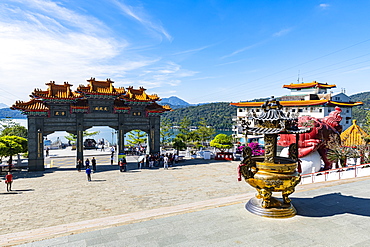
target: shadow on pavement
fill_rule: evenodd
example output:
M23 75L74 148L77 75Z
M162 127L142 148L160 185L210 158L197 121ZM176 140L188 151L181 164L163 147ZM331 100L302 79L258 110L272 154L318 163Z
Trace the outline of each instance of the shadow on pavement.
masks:
M325 217L337 215L342 214L351 214L370 217L370 199L343 195L340 193L333 193L319 196L312 198L291 198L293 204L297 211L297 215L309 217Z

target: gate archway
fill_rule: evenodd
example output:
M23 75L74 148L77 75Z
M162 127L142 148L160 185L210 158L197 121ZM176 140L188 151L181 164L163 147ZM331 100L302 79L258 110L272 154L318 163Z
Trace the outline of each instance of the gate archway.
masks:
M109 78L105 81L98 81L93 78L87 80L88 86L80 85L74 92L71 88L72 85L67 82L63 84L57 84L53 81L46 83L48 89L44 91L40 89L35 89L31 96L31 100L27 102L21 101L17 101L10 109L21 110L23 114L27 115L28 123L28 148L29 152L28 165L30 171L37 171L44 170L44 136L52 133L56 131L64 131L77 135L76 145L77 153L77 159L83 160L83 132L93 126L108 126L117 132L118 148L117 152L124 152L124 134L133 129L140 129L148 134L148 145L150 153L160 152L160 117L161 113L172 109L167 106L161 106L155 102L161 99L155 94L149 95L143 87L136 89L132 87L124 88L114 88L113 83Z

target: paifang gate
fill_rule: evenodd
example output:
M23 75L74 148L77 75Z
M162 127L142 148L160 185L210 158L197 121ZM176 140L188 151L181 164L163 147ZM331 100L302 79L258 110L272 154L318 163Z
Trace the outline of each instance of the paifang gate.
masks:
M94 126L108 126L116 130L118 134L118 153L124 153L124 134L132 130L137 129L148 133L148 145L150 153L155 153L160 151L160 115L164 112L172 109L167 106L161 106L155 102L161 99L155 94L149 95L143 87L136 89L132 87L124 88L115 88L112 80L98 81L92 78L87 80L88 86L81 85L74 91L70 89L72 85L67 82L63 84L57 84L53 81L45 84L49 87L46 91L35 89L31 95L31 100L27 102L18 101L10 108L16 110L21 110L23 114L27 115L28 123L28 149L29 153L28 166L30 171L37 171L44 170L44 137L56 131L64 131L77 135L76 145L77 153L77 159L83 160L83 131Z

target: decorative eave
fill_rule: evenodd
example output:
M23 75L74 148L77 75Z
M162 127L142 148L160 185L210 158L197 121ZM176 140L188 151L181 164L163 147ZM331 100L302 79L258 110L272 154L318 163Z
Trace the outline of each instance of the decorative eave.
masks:
M312 81L314 82L306 83L292 83L288 85L283 85L283 88L293 89L297 89L314 88L325 88L329 89L332 88L336 88L336 85L334 84L320 83L316 81Z
M51 82L45 84L49 87L46 91L36 88L29 97L40 99L46 102L63 103L67 103L76 102L79 98L83 97L80 94L73 92L70 88L72 85L67 82L64 82L64 84L56 84L55 81L49 81Z
M356 106L363 105L363 102L340 102L332 101L328 101L328 105L339 106L345 106L352 107Z
M149 95L145 92L146 90L145 88L141 87L139 89L135 89L131 86L127 88L126 87L127 91L126 94L121 96L120 99L125 100L123 101L129 102L152 103L156 101L159 101L160 99L157 94Z
M369 136L361 127L357 125L357 120L353 120L352 125L343 132L342 132L340 136L342 145L348 147L355 147L363 145L367 144L366 143L364 139L364 138Z
M36 99L31 99L30 101L26 102L22 101L18 101L9 108L13 110L18 110L22 111L22 114L29 115L37 116L40 115L44 116L49 114L49 107L46 105L45 105L43 101Z
M171 111L172 109L167 105L163 105L163 106L156 103L154 103L150 105L146 108L146 115L148 116L155 115L159 115L166 111Z
M94 77L93 79L92 77L88 80L89 84L87 86L83 85L79 85L79 86L76 91L77 92L84 95L85 97L90 98L100 98L104 99L109 98L115 98L126 93L124 88L114 88L113 83L115 83L108 78L106 81L96 81Z
M300 107L315 106L324 105L347 106L351 107L361 105L364 103L360 102L339 102L328 100L306 100L302 101L280 101L280 104L284 107ZM238 103L230 103L230 105L236 106L242 108L251 108L260 107L265 103L263 102L240 102Z

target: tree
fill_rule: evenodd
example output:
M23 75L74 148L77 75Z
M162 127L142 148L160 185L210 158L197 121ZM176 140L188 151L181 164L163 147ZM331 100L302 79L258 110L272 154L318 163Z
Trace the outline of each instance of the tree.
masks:
M8 163L11 164L12 162L12 156L21 153L27 152L27 139L21 137L15 136L4 136L0 137L0 156L1 158L9 155L9 159Z
M172 125L170 121L167 119L163 121L162 120L160 132L161 140L161 144L164 145L168 144L171 140L171 136L173 135Z
M207 126L207 123L203 117L202 120L199 122L198 129L195 131L199 137L199 138L203 145L205 141L210 140L216 132L214 128L210 127Z
M184 135L186 136L187 135L190 133L191 122L189 118L185 116L179 124L180 125L179 132Z
M77 135L70 133L68 133L68 135L64 137L73 144L75 144L77 139ZM89 132L87 131L83 131L83 137L94 136L100 133L100 131Z
M342 167L346 166L346 162L348 158L355 158L360 156L356 149L349 147L345 147L341 145L340 140L341 139L330 136L329 139L328 144L327 144L329 149L327 154L328 160L329 160L336 163L337 167L340 167L338 166L339 160Z
M221 150L221 152L224 152L225 149L229 149L233 147L232 138L232 136L229 136L225 134L219 134L210 142L210 146L212 147L215 147Z
M18 124L15 125L11 127L7 127L2 130L1 135L2 136L17 136L25 138L29 137L28 136L28 132L26 128L25 127Z
M18 136L20 137L27 138L28 132L27 134L27 129L23 126L22 126L18 123L15 122L11 119L0 119L0 136Z
M173 146L177 151L177 155L179 155L179 151L182 150L184 150L186 148L186 144L184 143L182 139L175 137L177 138L174 138Z
M132 145L140 145L144 143L146 143L147 138L146 137L147 134L145 132L138 130L133 130L129 132L128 133L128 138L127 142Z

